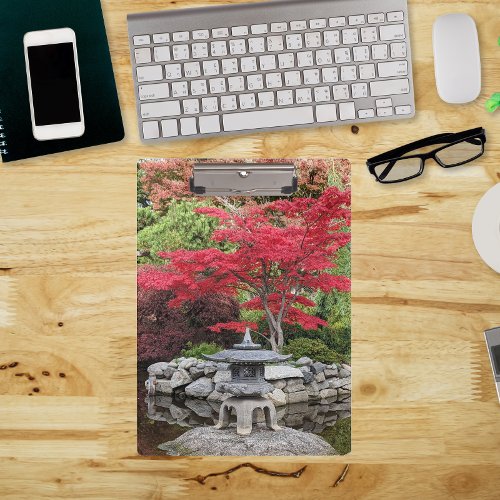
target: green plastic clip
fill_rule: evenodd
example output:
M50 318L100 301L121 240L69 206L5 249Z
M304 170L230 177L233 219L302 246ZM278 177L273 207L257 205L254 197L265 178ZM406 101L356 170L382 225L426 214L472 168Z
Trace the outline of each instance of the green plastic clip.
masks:
M498 92L493 94L491 98L486 101L485 106L488 112L494 112L499 106L500 108L500 92Z

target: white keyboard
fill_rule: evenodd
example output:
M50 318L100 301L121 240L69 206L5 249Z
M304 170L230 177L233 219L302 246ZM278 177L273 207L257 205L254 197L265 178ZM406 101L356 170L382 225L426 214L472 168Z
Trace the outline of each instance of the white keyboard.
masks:
M128 15L129 35L141 139L148 141L216 135L237 132L267 131L283 128L343 124L414 117L414 99L406 0L278 0L271 2L176 10Z

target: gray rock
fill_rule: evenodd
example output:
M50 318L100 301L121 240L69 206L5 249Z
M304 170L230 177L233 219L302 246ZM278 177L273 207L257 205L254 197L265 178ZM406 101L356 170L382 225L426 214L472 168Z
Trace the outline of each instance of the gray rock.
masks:
M287 414L301 414L304 418L307 413L309 408L309 407L307 402L298 402L300 403L289 404L286 409L287 410Z
M170 381L172 388L180 387L184 385L186 385L192 382L192 378L191 377L187 371L183 369L180 369L174 373Z
M316 362L311 365L311 369L313 373L320 373L324 371L326 367L326 366L324 363L320 362Z
M309 384L305 385L306 392L307 392L310 399L320 398L319 397L319 393L318 384L314 381Z
M171 383L171 381L164 379L158 379L156 383L156 392L161 394L165 394L168 395L173 393L173 389Z
M348 411L339 411L338 414L338 420L343 420L341 419L347 418L351 416L351 414L350 410Z
M303 431L307 432L311 432L313 429L315 425L314 422L308 421L304 421L303 427Z
M328 380L328 384L330 388L334 389L348 385L351 381L351 378L343 378L345 379L333 378L335 379L330 379Z
M282 390L286 393L291 393L305 390L305 385L304 387L303 379L294 378L292 379L288 379L286 385L286 387Z
M280 389L276 388L275 390L270 393L268 393L265 397L273 402L276 407L282 406L286 405L286 396L284 392Z
M224 393L220 393L220 392L214 390L211 394L207 396L207 401L217 402L221 403L225 400L232 396L231 395L231 394Z
M302 427L304 422L303 414L299 413L295 413L297 414L287 414L284 419L285 425L288 427Z
M217 369L218 371L223 370L228 370L229 366L229 363L219 362L217 364L216 362Z
M186 386L185 391L187 396L197 398L204 398L208 396L213 392L214 388L214 384L211 378L206 377L202 377L192 382Z
M171 405L173 400L172 397L163 395L164 396L158 395L157 394L154 398L154 403L155 405L163 408L167 408Z
M181 369L189 370L191 367L196 365L197 363L197 359L195 358L187 358L185 359L179 363L178 368Z
M298 368L302 371L304 379L304 383L308 384L309 383L314 380L314 376L310 371L309 367L305 366Z
M334 389L324 389L319 392L321 399L335 398L337 395L337 391Z
M307 402L308 400L308 395L306 391L302 391L290 393L286 395L287 399L287 403L290 404L303 402Z
M172 367L177 368L178 364L179 363L175 360L173 360L168 363L168 366Z
M169 365L165 362L160 362L150 365L147 369L149 375L154 375L158 377L163 377L163 371Z
M261 425L254 425L252 433L247 436L239 436L234 426L220 430L210 427L200 427L189 430L173 441L161 444L158 448L165 451L167 455L176 456L296 456L306 455L319 456L336 455L337 453L329 444L320 437L311 433L285 428L279 431L272 431Z
M316 382L320 383L324 381L325 381L325 376L324 372L320 372L316 374L315 373L314 377L316 381Z
M191 413L189 409L179 407L174 404L172 404L169 409L170 413L172 416L176 421L178 423L183 420L190 416L190 412Z
M319 390L321 390L326 389L330 387L329 382L326 380L320 383L317 383L318 389Z
M300 358L296 361L296 365L301 366L309 366L313 364L313 361L308 357L305 356Z
M230 382L231 380L231 371L229 370L220 370L214 375L213 380L215 383L222 382Z
M336 367L335 369L331 368L327 368L324 372L325 376L326 379L334 377L338 375L338 370Z
M350 373L351 373L352 368L351 367L351 366L346 364L342 364L341 367Z
M349 371L343 368L342 367L339 371L339 376L342 378L350 377L351 375L351 371Z
M185 405L189 408L195 413L199 416L205 418L212 418L213 410L210 404L205 401L198 399L189 399L189 398L185 400Z
M176 370L174 367L168 366L163 370L163 374L166 379L171 379Z
M196 380L203 376L204 376L204 366L200 367L197 365L192 367L189 370L189 372L193 380Z
M205 375L208 376L213 376L217 371L217 367L215 363L213 362L208 362L205 364L204 371Z
M274 380L272 381L269 382L276 388L279 389L284 389L286 385L286 380Z
M327 414L324 419L324 422L332 422L336 421L338 417L337 413L329 413L331 414Z
M289 378L303 378L302 372L297 368L292 367L283 365L284 366L265 366L265 379L269 381Z
M321 433L325 428L325 425L323 424L316 423L316 424L313 430L314 433L317 434Z

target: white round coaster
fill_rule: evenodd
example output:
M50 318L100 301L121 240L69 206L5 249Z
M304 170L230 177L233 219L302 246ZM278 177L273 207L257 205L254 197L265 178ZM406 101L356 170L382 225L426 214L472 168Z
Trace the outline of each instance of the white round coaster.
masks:
M472 235L475 246L480 256L486 264L498 273L500 273L500 182L487 191L478 203L473 217L472 226Z

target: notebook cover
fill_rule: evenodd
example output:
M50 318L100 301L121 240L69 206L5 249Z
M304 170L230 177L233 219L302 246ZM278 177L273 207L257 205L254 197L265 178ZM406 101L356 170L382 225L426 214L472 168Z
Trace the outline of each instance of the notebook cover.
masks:
M294 163L298 179L298 192L289 197L201 197L190 192L189 183L194 163L240 163L245 160L208 160L158 159L139 162L137 183L138 259L138 450L140 454L153 456L256 455L344 455L350 451L351 379L350 354L351 303L350 288L350 163L346 160L322 159L249 160L244 163ZM258 374L263 385L264 401L258 399L257 404L272 402L279 428L270 431L265 424L267 408L254 410L252 432L247 435L239 435L233 409L227 428L216 429L225 402L236 393L248 401L257 389L250 385ZM203 354L212 355L241 342L247 326L251 329L252 340L261 344L264 349L292 355L291 359L263 367L237 366L204 358ZM249 382L250 391L239 384L234 393L233 376ZM270 313L280 328L270 326ZM281 346L278 333L283 332ZM272 346L271 335L278 345Z
M5 162L119 141L125 137L100 0L1 0L0 35L0 108L6 152L2 156ZM24 34L31 31L54 29L68 27L75 31L79 65L83 108L85 120L85 131L82 137L75 138L38 141L33 136L30 110L23 41Z

